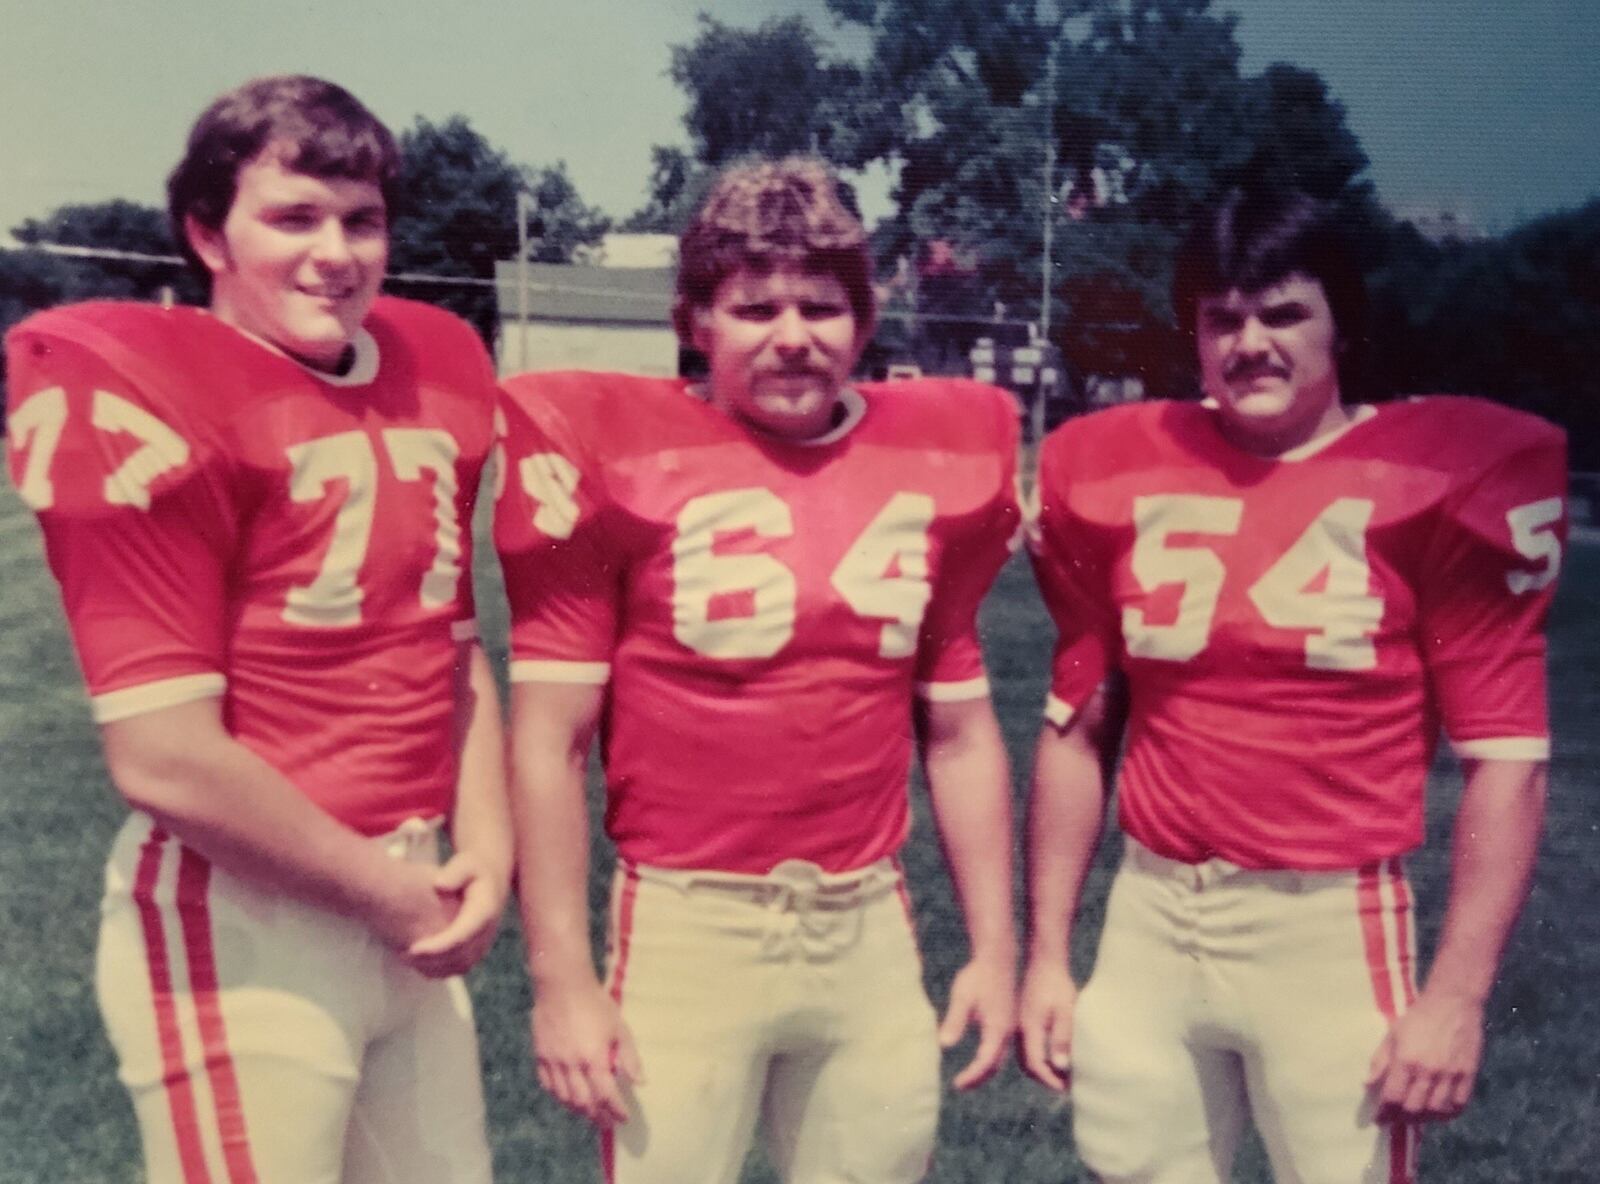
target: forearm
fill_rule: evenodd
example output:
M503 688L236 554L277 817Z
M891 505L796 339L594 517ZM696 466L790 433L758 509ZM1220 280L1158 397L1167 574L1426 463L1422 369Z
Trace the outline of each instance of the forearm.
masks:
M536 986L594 983L596 976L589 933L588 884L590 832L585 789L587 758L595 724L588 711L571 709L565 688L517 686L513 692L512 804L520 905L530 977ZM584 689L573 689L571 697L582 697ZM599 714L597 695L593 715Z
M1083 885L1101 835L1105 809L1104 759L1092 721L1079 717L1062 730L1046 723L1038 741L1030 797L1027 833L1030 958L1067 962L1070 937Z
M506 751L498 694L489 663L479 643L463 644L461 655L461 688L458 694L462 720L457 791L451 822L452 843L458 852L471 853L504 890L511 876L513 845L509 798L505 772Z
M1013 964L1017 952L1012 900L1013 871L1011 798L1008 760L995 717L987 699L966 704L931 706L924 727L923 760L934 815L966 925L974 960L993 957Z
M1548 768L1543 763L1487 760L1467 763L1464 769L1465 784L1453 832L1450 891L1440 942L1424 987L1427 993L1456 995L1481 1007L1491 990L1505 945L1529 890L1543 823Z
M163 828L222 869L264 887L378 926L422 905L419 889L425 877L387 856L379 846L325 812L262 758L227 734L221 725L219 701L200 701L109 724L101 732L112 779L131 807L151 815Z

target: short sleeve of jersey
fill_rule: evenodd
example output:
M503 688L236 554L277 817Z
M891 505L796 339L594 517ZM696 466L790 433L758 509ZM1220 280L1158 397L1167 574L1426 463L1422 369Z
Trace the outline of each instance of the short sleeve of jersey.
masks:
M114 365L94 346L65 335L30 330L26 324L8 338L9 406L7 429L10 476L41 524L48 561L57 581L97 721L106 722L224 692L226 659L224 595L234 536L233 516L218 483L212 451L181 413L180 400L161 387L160 366L133 355Z
M1048 437L1041 450L1036 485L1036 500L1027 536L1031 561L1042 596L1057 631L1045 717L1059 726L1064 725L1092 694L1115 665L1121 629L1111 603L1109 559L1101 553L1100 540L1076 512L1067 493L1071 485L1076 424L1070 424Z
M1000 462L998 483L984 503L961 522L947 539L930 602L920 631L916 677L919 694L930 701L950 701L987 696L989 690L977 625L977 613L991 585L1015 547L1021 515L1017 491L1018 424L1009 397L991 388L978 388L989 396L990 432Z
M1520 415L1501 437L1511 436L1498 457L1470 477L1445 505L1423 568L1425 582L1420 591L1420 639L1446 732L1459 755L1482 758L1543 759L1548 756L1544 626L1559 571L1567 533L1564 501L1566 466L1564 437L1552 426Z
M463 577L460 582L458 601L459 609L456 630L459 639L477 635L477 611L473 577L474 532L470 527L478 494L477 481L458 492L461 499L458 511L461 521L470 525L461 532L462 559L461 566ZM492 409L497 430L503 417L498 408L499 394L494 364L477 333L463 322L456 322L461 340L458 348L473 356L477 382L483 402L478 406ZM482 477L481 467L476 475Z
M618 565L609 560L604 538L604 475L593 452L545 383L571 384L571 375L556 379L524 374L505 383L500 401L504 478L495 512L495 542L501 561L511 617L511 680L604 684L615 642L619 592Z

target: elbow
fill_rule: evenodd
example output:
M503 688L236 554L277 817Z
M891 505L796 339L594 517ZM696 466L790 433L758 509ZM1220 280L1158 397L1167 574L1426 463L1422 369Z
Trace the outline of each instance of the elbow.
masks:
M181 788L189 775L184 762L178 759L158 757L142 753L113 759L108 751L107 765L113 784L129 808L159 818L169 817L180 808L184 795Z
M197 798L215 794L216 762L210 758L212 750L204 737L178 730L170 733L148 729L119 730L115 724L104 729L102 734L107 768L114 786L129 808L165 821L188 817Z

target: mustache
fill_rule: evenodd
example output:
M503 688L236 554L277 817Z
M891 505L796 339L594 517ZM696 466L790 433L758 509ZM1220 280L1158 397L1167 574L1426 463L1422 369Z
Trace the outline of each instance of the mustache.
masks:
M1225 367L1223 373L1224 380L1231 381L1249 380L1264 376L1282 378L1288 377L1286 373L1280 366L1273 363L1249 359L1242 359Z

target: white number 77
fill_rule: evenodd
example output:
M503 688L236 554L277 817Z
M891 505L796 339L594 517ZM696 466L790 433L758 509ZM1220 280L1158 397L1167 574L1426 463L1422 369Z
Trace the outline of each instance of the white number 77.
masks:
M163 421L121 396L100 389L92 393L90 416L92 425L101 433L131 435L140 445L103 479L102 494L108 504L150 509L151 487L160 476L186 462L191 452L188 443ZM32 509L39 512L54 506L55 490L50 471L68 418L68 404L64 388L59 386L43 389L30 396L12 413L7 429L13 451L26 452L18 485L21 498Z

